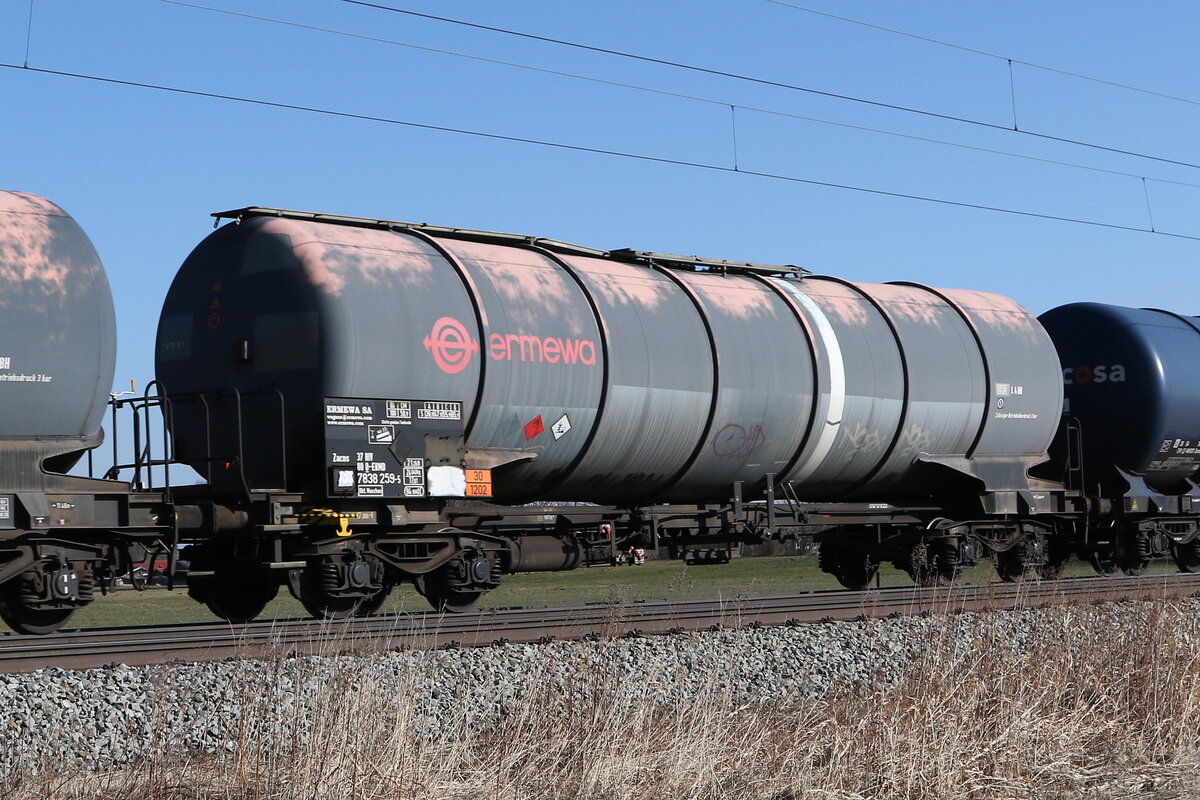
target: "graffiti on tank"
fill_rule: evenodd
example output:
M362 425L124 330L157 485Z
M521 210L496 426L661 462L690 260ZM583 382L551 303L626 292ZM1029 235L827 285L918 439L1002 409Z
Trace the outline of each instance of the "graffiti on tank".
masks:
M853 451L864 451L873 452L883 447L885 443L882 434L878 431L860 424L845 430L845 438Z
M730 423L718 430L712 441L712 450L718 457L749 457L765 443L766 438L761 425L754 425L747 427L734 423Z
M930 452L934 450L933 434L927 429L923 428L909 428L903 434L899 445L911 452Z

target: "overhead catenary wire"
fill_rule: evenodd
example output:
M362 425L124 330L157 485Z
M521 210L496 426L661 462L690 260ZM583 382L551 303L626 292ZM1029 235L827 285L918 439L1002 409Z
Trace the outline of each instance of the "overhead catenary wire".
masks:
M1200 189L1200 183L1151 176L1143 174L969 144L789 112L663 89L556 69L542 67L349 31L209 6L184 0L156 0L160 3L320 33L511 68L695 102L730 108L734 118L733 136L736 136L736 111L740 110L788 119L988 154L1116 176ZM1016 130L1015 94L1013 101L1014 130ZM733 143L736 152L736 139Z
M624 51L448 17L420 12L365 0L340 0L348 4L522 38L648 63L788 90L946 121L953 122L1105 152L1200 170L1200 163L1160 156L1027 129L1015 130L1006 124L997 123L813 88L781 81L742 74Z
M66 71L0 62L0 68L45 75L252 105L411 128L604 156L759 178L937 204L950 207L999 213L1049 221L1076 224L1112 230L1147 234L1183 240L1200 241L1200 236L1155 230L1148 228L948 199L754 170L738 169L726 164L716 164L537 139L336 110L243 96Z
M765 2L815 15L896 35L964 52L1004 61L1033 69L1040 70L1176 102L1192 105L1200 105L1200 100L1167 93L1048 65L1003 55L974 47L939 39L804 6L784 0L762 0Z

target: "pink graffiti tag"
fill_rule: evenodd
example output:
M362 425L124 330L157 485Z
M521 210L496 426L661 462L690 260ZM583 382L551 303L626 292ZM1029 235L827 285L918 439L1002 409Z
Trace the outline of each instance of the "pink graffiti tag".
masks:
M721 428L716 434L712 442L713 453L721 457L747 457L751 455L765 442L766 438L761 425L753 425L748 430L744 427L734 423L730 423Z

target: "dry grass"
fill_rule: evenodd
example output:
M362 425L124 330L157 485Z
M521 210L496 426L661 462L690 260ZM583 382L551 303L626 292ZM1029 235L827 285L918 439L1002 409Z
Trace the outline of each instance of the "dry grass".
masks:
M800 798L1192 798L1200 788L1200 646L1193 606L1162 604L1130 609L1138 624L1121 629L1090 630L1067 621L1050 641L1015 649L989 614L970 622L965 646L962 621L940 623L899 683L813 700L779 697L747 704L729 691L699 694L687 701L652 705L623 690L635 678L609 670L578 676L578 691L567 695L539 685L509 705L507 714L484 725L469 712L478 698L457 687L457 711L435 721L412 699L428 688L422 675L402 671L385 678L376 670L353 670L337 659L279 660L266 669L248 670L239 682L244 709L230 752L200 756L178 751L164 732L162 747L135 768L106 774L39 779L6 788L19 797L265 800L269 798L441 798L550 799L792 800Z

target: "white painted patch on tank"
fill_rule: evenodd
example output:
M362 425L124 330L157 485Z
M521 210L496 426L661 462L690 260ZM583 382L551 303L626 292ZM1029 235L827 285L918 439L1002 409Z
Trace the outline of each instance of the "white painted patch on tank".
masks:
M455 466L437 465L428 468L428 492L431 497L466 497L466 478L464 469Z
M868 311L869 305L860 293L853 288L834 279L815 276L804 281L820 287L820 293L826 313L849 327L858 328L865 328L870 325L872 317Z

